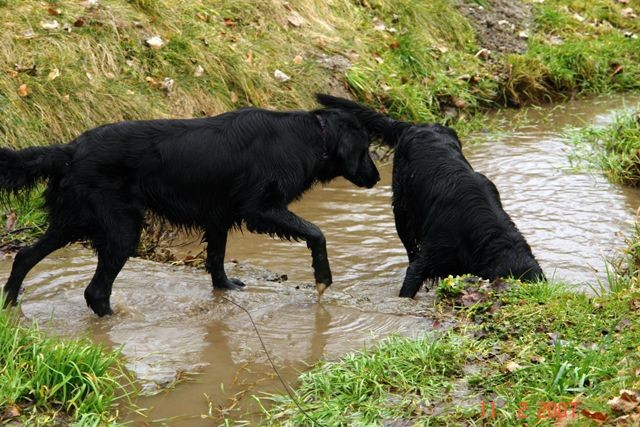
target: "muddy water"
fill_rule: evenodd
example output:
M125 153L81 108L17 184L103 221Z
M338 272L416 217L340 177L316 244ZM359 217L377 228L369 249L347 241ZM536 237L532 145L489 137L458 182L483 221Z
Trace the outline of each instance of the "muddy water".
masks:
M320 226L326 233L335 282L318 305L313 285L309 254L304 244L285 243L247 233L232 236L227 257L241 262L226 264L230 275L241 278L248 286L247 291L224 294L211 291L209 277L202 271L132 259L117 279L112 300L116 316L99 320L85 307L82 291L95 269L95 259L90 252L77 246L61 250L35 268L25 283L26 291L21 309L27 319L35 319L53 333L69 336L85 335L114 347L122 346L126 360L147 391L160 390L158 395L139 399L137 404L148 409L145 416L126 415L135 425L208 426L226 417L239 418L244 412L258 412L250 394L283 390L271 370L247 315L222 297L231 297L250 311L275 362L286 380L294 382L297 372L321 358L333 359L348 351L362 348L393 332L412 336L434 327L432 294L420 293L416 301L396 298L407 260L394 228L390 203L390 165L381 165L382 182L375 189L363 190L339 180L326 187L313 190L291 209ZM527 238L547 274L580 285L604 279L604 258L621 245L622 236L630 230L640 199L639 193L611 185L599 176L572 172L566 159L566 143L560 136L563 128L593 123L605 124L624 103L622 96L569 103L560 107L512 113L494 118L503 132L476 135L477 144L465 146L465 152L475 168L492 178L501 192L505 207ZM193 379L168 389L161 388L186 372L194 374ZM11 265L9 260L0 261L0 282L6 280ZM284 282L267 269L289 276ZM630 106L640 99L627 97Z

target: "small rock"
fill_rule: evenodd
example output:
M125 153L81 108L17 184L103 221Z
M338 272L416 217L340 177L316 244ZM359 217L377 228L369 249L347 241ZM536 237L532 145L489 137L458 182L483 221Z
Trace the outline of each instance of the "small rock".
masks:
M201 65L197 65L194 71L194 75L195 77L199 77L203 76L205 71L203 67Z
M290 80L292 78L280 70L278 69L277 68L274 72L274 78L279 81L282 82L286 82Z
M529 38L529 34L525 31L521 31L518 33L518 37L522 39L527 39Z

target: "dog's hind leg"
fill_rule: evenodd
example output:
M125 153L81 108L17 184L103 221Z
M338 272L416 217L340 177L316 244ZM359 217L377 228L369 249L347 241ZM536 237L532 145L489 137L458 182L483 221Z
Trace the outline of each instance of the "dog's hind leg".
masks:
M34 245L23 248L16 254L8 281L5 285L3 291L5 298L5 306L11 304L15 304L23 281L30 270L38 263L48 255L54 251L70 243L72 239L69 235L60 230L50 227Z
M134 253L139 241L142 223L142 215L134 221L130 218L111 218L111 229L105 230L105 234L101 235L98 239L94 239L94 243L98 257L98 263L96 271L91 281L85 290L84 295L88 306L99 316L111 314L110 299L113 283L128 259Z
M274 209L262 212L255 212L245 218L249 231L266 234L275 235L283 239L305 240L312 254L312 265L317 288L320 295L332 282L332 276L328 260L326 248L326 240L321 230L313 224L299 217L285 208L280 209Z
M224 259L226 248L228 230L221 230L207 229L205 233L205 239L207 242L207 258L205 266L211 277L214 288L229 289L240 289L246 285L238 279L232 278L228 278L224 270Z

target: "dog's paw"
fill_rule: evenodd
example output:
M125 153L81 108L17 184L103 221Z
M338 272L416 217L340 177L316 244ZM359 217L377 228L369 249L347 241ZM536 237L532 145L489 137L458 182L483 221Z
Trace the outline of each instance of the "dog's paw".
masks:
M239 290L243 289L246 285L240 280L235 278L230 278L225 281L222 281L214 283L214 288L219 289L224 289Z
M94 313L100 317L103 317L107 315L111 315L114 313L113 312L108 301L104 302L95 302L86 304L94 311Z

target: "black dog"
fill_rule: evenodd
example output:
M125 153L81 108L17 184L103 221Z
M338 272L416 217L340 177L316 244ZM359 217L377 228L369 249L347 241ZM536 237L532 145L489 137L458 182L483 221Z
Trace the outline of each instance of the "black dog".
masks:
M317 182L327 182L341 175L357 186L371 188L379 179L379 174L369 154L370 137L353 116L340 110L322 109L311 112L276 112L253 108L248 108L209 118L182 120L129 121L102 126L88 131L66 145L29 148L18 151L0 148L0 189L5 194L31 188L40 180L48 179L45 200L49 223L47 231L33 246L20 250L15 258L10 276L4 288L7 302L15 303L23 280L29 270L51 252L77 240L88 239L97 252L98 262L96 273L85 291L85 299L92 310L100 316L111 313L110 302L111 289L116 276L137 247L146 209L182 227L203 229L207 247L207 267L215 287L232 289L245 286L240 280L226 277L223 265L228 230L245 225L248 230L287 239L304 240L311 251L315 279L320 295L332 282L324 235L318 227L290 212L286 207Z
M438 125L422 125L396 121L351 101L319 94L318 99L323 105L354 114L372 134L382 136L388 145L396 147L393 165L393 208L397 231L405 247L410 262L400 294L401 297L414 297L425 279L436 279L450 275L473 274L488 279L512 276L527 281L544 280L544 275L529 246L502 206L497 188L489 179L474 170L462 154L460 141L452 129Z

